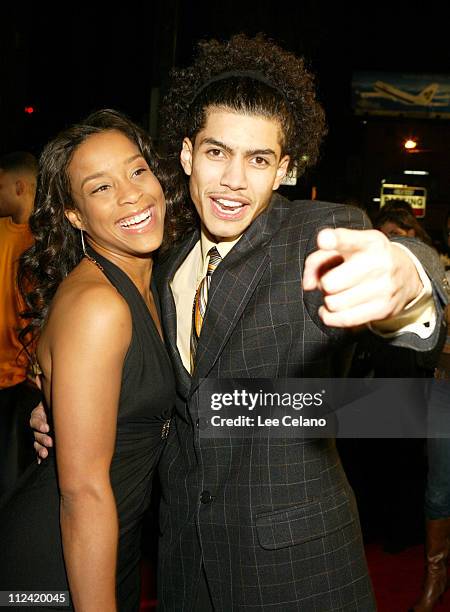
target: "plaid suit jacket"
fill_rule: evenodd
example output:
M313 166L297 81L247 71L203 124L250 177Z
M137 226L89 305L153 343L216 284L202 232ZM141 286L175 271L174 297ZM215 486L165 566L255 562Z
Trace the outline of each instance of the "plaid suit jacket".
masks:
M305 257L316 248L316 235L321 228L340 226L363 229L371 225L360 209L316 201L289 201L275 194L269 208L256 219L213 274L207 310L197 351L197 366L193 379L183 367L176 345L176 313L169 282L200 236L195 232L159 268L157 273L165 334L177 379L178 400L175 418L160 466L161 490L159 564L159 597L161 610L192 611L203 562L215 609L222 612L271 610L276 611L367 611L376 610L366 565L355 500L344 473L333 440L327 439L232 438L208 439L199 436L199 390L204 378L261 378L333 376L333 361L347 333L325 327L316 313L321 300L319 292L303 293L301 283ZM434 337L420 345L411 333L395 343L425 349L437 342L440 323ZM430 254L420 246L422 261ZM429 261L432 276L438 274Z

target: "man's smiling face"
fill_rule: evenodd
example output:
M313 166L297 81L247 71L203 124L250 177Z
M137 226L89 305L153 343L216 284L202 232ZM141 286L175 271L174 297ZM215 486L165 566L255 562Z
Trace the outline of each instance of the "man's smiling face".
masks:
M181 162L186 173L190 178L190 194L201 220L203 227L212 238L218 241L226 240L231 241L239 237L260 213L267 208L274 190L278 188L287 171L289 160L288 155L281 157L281 127L277 120L259 116L245 115L222 109L209 109L204 128L199 131L193 143L186 137L184 141L181 156Z

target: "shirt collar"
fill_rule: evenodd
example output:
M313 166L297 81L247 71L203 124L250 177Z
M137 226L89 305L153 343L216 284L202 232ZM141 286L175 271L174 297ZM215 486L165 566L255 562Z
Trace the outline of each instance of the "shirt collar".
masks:
M224 241L216 243L210 240L206 235L202 228L201 233L201 237L200 241L201 245L201 253L202 263L204 264L209 251L212 247L216 247L222 259L228 254L239 240L242 235L237 238L233 241Z

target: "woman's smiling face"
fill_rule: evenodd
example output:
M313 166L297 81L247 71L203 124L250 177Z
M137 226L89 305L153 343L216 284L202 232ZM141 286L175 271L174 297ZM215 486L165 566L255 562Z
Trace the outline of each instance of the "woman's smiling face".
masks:
M75 209L65 211L71 224L87 233L93 243L113 254L143 255L158 249L162 242L164 226L165 200L161 185L149 167L137 145L119 130L109 130L90 136L78 146L68 166L68 172Z

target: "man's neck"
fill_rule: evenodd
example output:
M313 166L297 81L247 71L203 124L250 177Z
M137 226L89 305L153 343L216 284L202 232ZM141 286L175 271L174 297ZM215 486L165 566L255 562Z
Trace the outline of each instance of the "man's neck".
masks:
M225 240L225 241L215 238L217 237L212 238L210 234L204 231L204 229L202 226L201 237L200 236L201 244L201 248L202 258L204 258L212 246L217 246L219 252L222 259L229 253L234 246L239 240L241 236L237 237L232 240Z
M31 208L29 207L25 207L19 209L12 214L11 217L13 223L19 225L23 225L28 223L30 215L31 215Z

